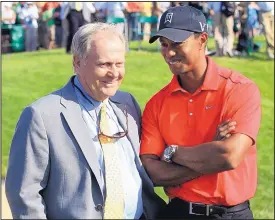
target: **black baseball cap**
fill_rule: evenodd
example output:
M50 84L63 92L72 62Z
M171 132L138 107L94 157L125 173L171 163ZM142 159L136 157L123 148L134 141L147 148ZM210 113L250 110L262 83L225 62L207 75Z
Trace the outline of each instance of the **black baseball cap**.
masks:
M208 26L204 14L199 10L191 6L186 5L184 6L180 6L172 7L163 13L160 20L158 32L150 38L149 43L153 43L160 37L164 37L174 42L181 42L185 40L190 37L194 33L198 33L207 32Z

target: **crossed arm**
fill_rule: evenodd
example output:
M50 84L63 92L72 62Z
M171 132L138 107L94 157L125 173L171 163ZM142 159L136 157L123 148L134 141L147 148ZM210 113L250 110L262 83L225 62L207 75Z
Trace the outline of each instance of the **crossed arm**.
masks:
M141 160L147 172L155 186L175 186L199 177L201 174L188 168L189 167L179 165L175 163L168 163L160 159L158 156L150 154L146 154L148 155L143 155L141 156Z
M178 185L191 180L199 177L204 174L211 173L220 172L226 170L233 169L233 166L235 166L235 162L231 161L231 158L235 159L235 156L229 156L231 152L233 152L232 148L228 146L228 153L226 146L232 145L232 139L234 143L237 140L238 134L234 134L232 138L230 133L235 127L236 122L232 121L227 121L219 126L214 141L204 144L193 147L186 147L180 146L172 158L173 163L168 163L164 161L159 157L155 155L149 154L142 155L141 159L145 167L153 182L157 186L169 186ZM249 142L248 144L245 146L249 146ZM246 138L243 139L247 140Z
M159 157L155 155L146 154L141 156L141 160L153 182L157 186L170 186L182 184L193 179L200 177L201 175L215 173L235 169L242 161L248 148L252 145L252 139L246 135L237 133L222 141L214 141L191 147L180 146L172 158L173 163L168 163L164 161Z
M157 107L151 103L145 110L143 116L143 130L141 148L141 160L148 174L156 186L171 186L181 184L204 175L217 173L234 169L239 166L249 149L255 142L259 127L261 115L260 98L260 94L255 84L248 84L244 86L243 85L237 90L233 92L227 101L227 104L230 103L231 108L228 108L224 114L224 118L231 118L238 123L236 131L227 128L222 132L220 127L227 127L223 124L218 127L214 140L210 142L200 144L192 147L186 146L180 146L172 158L173 163L167 163L161 160L161 155L154 153L150 154L151 149L159 147L158 150L163 148L155 145L161 142L162 137L157 128L158 124L155 117L152 113L151 108ZM146 153L142 153L144 145L147 145ZM154 143L151 139L157 140ZM238 96L238 102L235 101ZM156 108L154 111L157 112Z
M194 147L180 147L175 154L171 160L176 163L187 167L197 172L204 174L208 174L220 172L229 170L234 169L240 164L244 157L246 152L253 142L249 136L243 134L237 133L228 138L223 141L215 141L202 144L198 145Z

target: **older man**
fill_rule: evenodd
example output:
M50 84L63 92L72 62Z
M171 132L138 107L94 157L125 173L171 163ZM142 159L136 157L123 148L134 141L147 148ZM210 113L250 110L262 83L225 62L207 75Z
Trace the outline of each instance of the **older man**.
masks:
M164 186L170 201L167 207L160 216L167 219L175 218L188 219L198 218L203 219L249 219L254 218L250 209L249 200L254 196L257 185L256 140L261 118L260 93L256 84L236 71L218 66L211 58L205 56L205 50L208 38L206 20L202 12L190 6L178 6L169 9L162 15L158 33L149 40L150 44L159 38L161 43L161 52L165 61L174 75L170 83L153 96L146 105L143 115L142 124L141 158L144 165L155 185ZM217 127L221 130L228 123L229 127L218 136L231 135L221 139L215 135ZM235 125L229 125L235 121Z
M14 218L87 219L112 219L116 218L123 219L155 218L158 211L165 203L154 193L153 185L142 166L138 156L141 113L137 103L132 95L118 90L124 77L125 71L125 40L115 26L102 23L86 24L78 30L73 39L72 45L74 73L76 73L63 88L42 98L25 108L18 122L11 146L6 182L6 193L11 209Z

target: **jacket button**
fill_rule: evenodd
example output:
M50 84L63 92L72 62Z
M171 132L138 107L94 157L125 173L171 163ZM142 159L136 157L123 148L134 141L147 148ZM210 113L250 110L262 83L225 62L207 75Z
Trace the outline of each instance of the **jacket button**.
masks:
M103 206L101 204L97 204L95 207L95 210L98 211L102 211L103 210Z

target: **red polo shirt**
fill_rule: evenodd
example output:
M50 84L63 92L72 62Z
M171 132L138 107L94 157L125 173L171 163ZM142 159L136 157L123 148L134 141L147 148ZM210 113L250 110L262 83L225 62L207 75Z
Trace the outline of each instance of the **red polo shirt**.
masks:
M245 134L253 139L253 145L249 149L240 165L236 169L219 173L209 174L185 183L178 187L168 187L164 190L170 198L177 197L190 202L198 202L208 204L219 204L229 206L239 204L253 197L255 193L257 184L256 139L260 124L261 115L260 96L259 90L256 84L239 73L225 68L220 67L207 57L208 64L204 81L201 87L193 94L191 94L181 88L175 75L169 84L152 97L146 105L143 115L142 122L141 155L147 154L162 155L166 145L175 144L181 146L193 146L212 141L216 132L217 126L224 121L231 118L237 122L235 132Z

